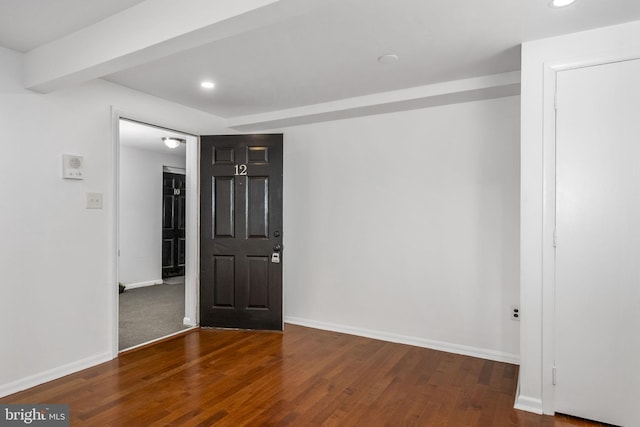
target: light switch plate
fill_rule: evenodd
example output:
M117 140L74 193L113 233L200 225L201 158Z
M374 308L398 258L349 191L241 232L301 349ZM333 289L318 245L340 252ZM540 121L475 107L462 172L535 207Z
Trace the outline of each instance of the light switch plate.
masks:
M64 154L63 157L63 179L73 179L80 180L84 179L84 161L82 156Z
M103 207L103 193L86 193L86 208L89 209L102 209Z

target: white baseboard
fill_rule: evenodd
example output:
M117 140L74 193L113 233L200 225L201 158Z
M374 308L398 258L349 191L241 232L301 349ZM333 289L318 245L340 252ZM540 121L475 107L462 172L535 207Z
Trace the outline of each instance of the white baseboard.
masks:
M150 286L162 284L164 280L160 279L156 279L156 280L141 282L133 283L129 284L125 284L126 289L132 289Z
M534 413L539 414L543 414L542 403L541 399L534 398L523 396L518 394L515 401L514 408L520 410Z
M295 317L285 316L284 321L287 323L319 329L343 333L385 341L411 345L426 348L490 360L515 364L519 364L519 356L515 354L485 349L416 337L406 336L385 332L317 321Z
M514 404L514 408L520 410L534 413L539 414L543 414L542 403L542 399L533 398L521 395L520 390L520 377L518 377L518 381L517 386L515 403Z
M190 318L188 317L184 317L183 320L183 325L188 326L194 327L197 326L196 322Z
M24 378L0 386L0 397L2 397L22 391L27 389L65 376L97 365L113 359L111 352L106 352L101 354L93 356L52 369Z

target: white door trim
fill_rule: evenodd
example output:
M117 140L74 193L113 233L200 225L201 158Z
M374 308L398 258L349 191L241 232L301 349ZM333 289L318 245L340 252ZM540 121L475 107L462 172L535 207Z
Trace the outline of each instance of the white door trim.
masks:
M543 103L543 222L542 249L542 412L546 414L555 414L555 398L553 380L553 372L555 353L555 280L556 270L554 240L554 231L556 227L556 116L555 102L557 72L636 59L640 59L640 51L632 51L590 56L565 60L546 62L544 66ZM558 100L560 106L562 101Z
M173 129L168 125L163 125L162 120L156 120L145 115L119 109L111 106L112 132L112 150L113 178L112 183L113 205L111 213L112 234L111 251L113 258L110 283L112 287L110 302L111 322L112 327L111 340L112 358L118 357L118 331L119 327L118 280L119 222L118 218L119 204L119 172L120 168L119 155L120 148L119 127L119 119L128 119L154 126L176 131L187 135L186 154L186 168L188 172L186 182L187 193L186 202L186 237L185 296L185 316L182 322L188 326L197 326L199 322L199 231L200 227L199 202L200 198L199 179L199 168L200 138L191 132Z

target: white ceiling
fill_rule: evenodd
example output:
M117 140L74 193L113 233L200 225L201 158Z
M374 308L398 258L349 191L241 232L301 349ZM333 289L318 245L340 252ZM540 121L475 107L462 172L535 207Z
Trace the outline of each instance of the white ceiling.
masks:
M0 45L21 52L25 52L51 41L95 23L109 16L142 2L143 0L0 0Z
M121 146L149 151L157 153L173 155L181 157L186 157L186 147L183 143L175 149L171 149L165 146L162 140L163 137L169 137L187 140L187 135L180 133L136 122L122 119L119 123L120 137L120 142Z
M414 0L343 0L339 2L328 2L313 13L203 46L108 76L108 80L225 117L253 114L422 85L431 83L516 70L520 67L521 20L519 2L512 0L458 0L436 1ZM211 78L218 85L213 92L204 92L197 85L204 78ZM396 63L385 65L377 62L378 56L394 52L400 57Z
M442 82L520 70L520 44L525 41L636 20L640 19L640 0L582 0L564 9L548 8L548 0L320 0L297 0L301 12L276 19L259 9L251 19L265 17L266 25L256 25L251 30L220 38L216 41L147 61L102 76L107 80L226 118L232 118L265 113ZM140 3L162 5L162 0L0 0L0 45L21 51L27 51ZM379 64L376 58L385 53L396 53L400 59L394 64ZM199 88L199 81L206 78L216 82L217 88L207 93ZM297 2L281 0L282 9Z

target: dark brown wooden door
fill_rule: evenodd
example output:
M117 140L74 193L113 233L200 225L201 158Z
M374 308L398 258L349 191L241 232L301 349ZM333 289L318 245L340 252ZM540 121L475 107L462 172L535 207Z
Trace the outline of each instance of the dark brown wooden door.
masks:
M185 203L186 199L185 184L185 175L163 172L163 214L162 219L163 223L162 240L162 278L181 276L185 275L185 249L186 245L185 232Z
M262 135L201 136L201 259L200 294L201 326L255 329L282 330L282 139L282 134Z

